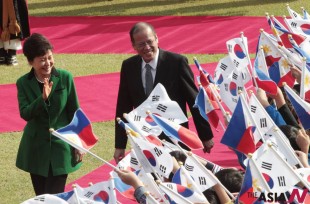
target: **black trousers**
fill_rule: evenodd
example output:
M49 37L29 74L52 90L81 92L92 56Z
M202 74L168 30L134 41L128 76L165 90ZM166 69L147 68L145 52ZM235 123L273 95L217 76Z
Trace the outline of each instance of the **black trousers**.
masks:
M31 178L33 187L35 192L36 196L44 194L55 194L64 192L66 182L68 174L53 176L52 171L50 166L48 177L46 177L30 173Z

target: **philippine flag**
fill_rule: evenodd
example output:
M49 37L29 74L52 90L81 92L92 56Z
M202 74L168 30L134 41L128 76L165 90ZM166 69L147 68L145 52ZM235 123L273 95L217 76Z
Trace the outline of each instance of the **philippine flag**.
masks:
M284 88L287 95L294 108L297 115L305 130L310 128L310 104L300 98L289 86L285 85Z
M97 136L93 133L92 126L89 120L82 110L79 107L75 113L73 118L70 124L66 126L55 131L55 132L59 134L55 135L53 131L54 136L60 137L71 145L78 149L83 151L83 148L88 150L92 148L97 142L98 140ZM82 149L79 148L82 147Z
M273 16L271 17L274 22L274 28L277 30L280 37L282 41L284 46L287 48L292 48L292 44L290 43L289 36L291 36L298 45L299 45L305 41L306 39L306 37L299 34L296 34L289 31Z
M119 177L115 177L113 178L114 180L115 188L125 197L131 200L135 200L134 195L134 188L132 186L125 184ZM134 172L137 174L138 174L138 172Z
M192 149L202 149L203 145L197 134L190 130L180 125L162 117L151 113L150 115L153 119L163 131L166 135L183 143Z
M258 87L273 95L276 95L277 93L277 84L273 81L267 76L259 69L255 67L254 69L257 77L256 76L256 80Z
M270 67L268 71L271 79L280 87L281 87L283 86L283 82L286 82L288 86L293 87L294 83L295 83L295 79L292 75L287 61L283 58L282 58L277 62L273 63ZM288 70L290 71L287 71Z
M200 81L203 86L207 86L210 84L208 83L213 83L213 84L215 83L212 77L207 71L202 68L200 64L196 58L194 58L194 62L200 73Z
M263 31L262 30L258 40L257 53L261 47L264 51L266 62L267 65L269 66L273 64L275 62L279 61L282 55L281 54L277 46L278 46L278 44L276 40L269 34Z
M253 180L251 171L250 167L247 167L246 170L243 181L241 188L241 189L238 196L238 200L243 202L244 203L251 203L256 202L254 201L258 199L253 196L254 195Z
M215 108L214 108L212 103L205 91L205 89L201 86L200 85L199 92L195 100L194 108L195 107L197 107L202 117L206 120L216 129L219 123L219 117L216 112Z
M243 103L241 97L239 97L237 105L233 113L232 117L228 126L221 140L221 143L233 148L245 154L252 153L255 151L255 145L254 140L253 133L255 130L255 126L249 125L247 119L251 117L246 114L248 113L243 110L247 108L248 107L243 107L247 105Z

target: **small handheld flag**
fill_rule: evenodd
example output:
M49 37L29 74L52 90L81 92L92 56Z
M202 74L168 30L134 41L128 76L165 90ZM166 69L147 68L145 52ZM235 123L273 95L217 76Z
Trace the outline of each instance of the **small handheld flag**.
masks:
M57 130L56 131L60 134L67 138L67 139L72 141L72 142L89 150L90 149L97 143L98 139L98 138L93 132L91 123L81 108L77 109L70 124L64 127Z

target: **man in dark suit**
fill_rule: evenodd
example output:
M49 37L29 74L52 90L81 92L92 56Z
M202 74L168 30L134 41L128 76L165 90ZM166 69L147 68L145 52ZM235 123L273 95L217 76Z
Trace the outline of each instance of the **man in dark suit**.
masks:
M193 74L190 67L189 67L187 58L181 55L159 49L158 44L158 38L152 25L140 21L139 23L135 24L130 31L130 36L133 48L137 51L138 54L123 61L121 71L119 90L116 111L116 117L119 117L123 119L123 113L128 113L137 107L147 99L149 92L149 83L151 83L152 88L156 86L157 83L161 83L165 88L171 100L176 101L186 116L186 103L189 107L199 136L204 146L204 151L209 153L214 144L212 140L213 136L211 128L208 122L203 119L199 113L198 109L193 108L196 96L198 92L194 80ZM115 122L115 147L114 158L117 163L124 157L127 140L126 132ZM150 80L144 78L147 71L151 78ZM145 67L150 66L150 73ZM188 127L188 123L184 123L183 126Z

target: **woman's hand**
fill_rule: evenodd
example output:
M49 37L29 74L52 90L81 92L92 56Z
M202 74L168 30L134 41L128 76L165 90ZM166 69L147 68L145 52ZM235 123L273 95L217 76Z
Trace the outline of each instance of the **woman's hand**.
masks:
M50 95L52 88L53 84L52 80L51 82L49 82L49 78L44 78L43 92L42 95L44 101L48 99L49 93Z
M80 151L76 149L74 149L74 153L75 157L77 163L81 162L83 159L83 157L85 153L83 153Z

